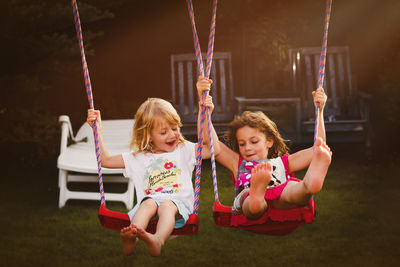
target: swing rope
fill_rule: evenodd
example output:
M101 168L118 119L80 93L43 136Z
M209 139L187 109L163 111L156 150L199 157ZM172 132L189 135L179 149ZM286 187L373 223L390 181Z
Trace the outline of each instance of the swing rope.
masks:
M195 180L194 213L198 213L198 207L200 187L200 182L202 158L203 138L203 127L205 119L207 118L209 139L210 144L211 156L212 169L215 199L218 199L218 193L215 189L217 186L215 157L214 150L212 133L211 126L211 118L209 109L201 105L200 122L200 127L198 135L198 146L196 158L196 173ZM187 6L193 34L193 38L198 70L199 75L209 79L211 69L215 36L215 28L216 16L217 0L213 0L213 11L211 21L209 38L207 55L206 68L205 73L204 70L203 63L200 46L199 39L197 33L194 16L193 5L191 0L187 0ZM207 93L204 92L201 99L206 100Z
M78 8L76 0L72 0L73 14L74 18L74 22L80 49L82 65L85 84L86 91L88 98L89 105L90 109L94 110L94 107L92 89L88 68L85 55L83 40L80 20ZM105 207L105 197L103 183L101 161L101 157L100 152L98 131L97 124L97 119L94 123L93 128L94 139L96 155L98 172L98 177L99 187L100 191L101 205Z
M207 57L207 62L206 75L204 72L202 58L200 50L200 46L195 25L192 1L187 0L187 4L190 18L192 25L193 35L196 51L196 56L198 64L198 68L200 75L209 78L211 68L213 53L215 30L215 24L217 0L214 0L212 20L209 39ZM216 177L215 158L211 132L211 120L208 108L206 109L202 106L198 146L196 158L195 196L194 201L194 214L198 214L200 183L201 169L202 155L201 155L203 143L203 125L206 116L208 119L209 132L211 147L211 154L213 165L213 177L215 177L215 185L216 183ZM85 55L81 26L78 8L76 0L72 0L74 22L79 44L81 56L83 73L85 82L85 86L90 109L94 109L93 96L89 73ZM105 196L102 176L101 157L100 153L98 129L96 120L93 126L93 130L98 172L98 177L100 191L101 205L105 207ZM207 94L203 94L203 98L204 100Z
M319 68L318 77L317 88L322 87L323 87L324 82L325 70L326 57L327 47L327 42L328 32L330 17L331 12L332 0L327 0L326 3L325 22L323 38L322 46L321 51ZM315 114L315 121L314 138L313 142L315 143L317 138L318 133L318 129L319 111L320 107L318 102L316 107Z
M299 220L296 215L296 219L289 219L293 214L290 210L284 211L285 215L290 217L282 221L278 216L278 210L272 207L257 220L247 220L244 214L234 215L232 213L232 207L222 205L219 201L215 201L213 207L213 215L215 223L220 226L237 228L260 234L277 235L285 235L290 233L296 229L301 225L311 223L315 218L315 203L312 197L308 205L306 206L297 208L293 213L301 214L301 219ZM327 44L327 38L329 22L330 17L332 0L327 0L325 19L324 35L319 68L318 88L322 86L324 79ZM316 108L315 130L314 143L316 139L318 128L319 103Z

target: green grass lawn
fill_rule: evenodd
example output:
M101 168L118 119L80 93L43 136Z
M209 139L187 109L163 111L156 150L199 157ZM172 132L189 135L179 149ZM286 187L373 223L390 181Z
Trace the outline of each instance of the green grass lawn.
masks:
M346 159L335 155L322 192L316 196L317 210L317 219L311 224L303 226L287 236L282 237L259 235L231 228L220 228L213 223L212 214L213 195L209 164L205 163L203 169L199 217L200 221L199 233L195 236L181 236L167 242L163 249L161 258L153 258L148 255L145 245L139 241L135 256L127 257L123 255L118 231L102 229L97 218L98 202L88 201L69 201L64 208L58 209L57 171L54 162L50 162L47 168L31 170L17 169L3 173L0 182L0 238L0 266L203 266L385 266L400 266L400 231L398 227L400 209L399 162L377 163ZM229 206L233 198L233 191L229 173L221 167L217 165L220 201ZM113 210L125 212L124 206L118 203L108 202L107 207ZM115 189L113 185L105 184L105 191ZM295 175L302 179L303 172Z

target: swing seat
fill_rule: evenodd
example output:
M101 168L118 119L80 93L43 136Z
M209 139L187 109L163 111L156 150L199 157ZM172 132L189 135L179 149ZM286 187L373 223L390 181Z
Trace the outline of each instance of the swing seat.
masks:
M314 199L310 199L309 205L291 210L279 210L270 208L259 218L255 220L248 220L244 214L236 215L232 215L232 207L222 205L219 201L214 202L213 209L213 216L216 225L224 227L231 227L241 229L259 234L274 235L282 236L290 233L297 229L301 225L310 223L315 220L316 211ZM290 215L293 214L293 210L302 215L297 218L290 218ZM288 218L284 220L276 218L277 212Z
M247 219L244 214L234 215L232 213L232 207L222 205L219 201L215 201L213 205L213 217L216 225L224 227L230 227L237 228L259 234L274 235L282 236L290 233L297 229L301 225L310 223L315 220L316 210L314 199L311 198L308 205L287 210L279 209L268 207L267 211L259 218L254 220ZM287 155L282 157L283 163L285 165L286 175L290 176L290 180L301 181L294 177L294 173L288 173L288 159ZM235 183L234 176L232 176L232 182ZM240 159L238 166L239 167L242 159Z
M130 219L128 215L129 214L112 211L108 209L103 205L100 205L98 216L101 224L104 228L116 230L120 231L121 229L130 225Z
M108 209L103 205L100 205L98 216L101 224L104 228L116 230L120 231L123 228L129 226L131 222L128 214L112 211ZM199 221L197 214L191 214L188 220L184 226L180 228L174 229L171 235L193 235L197 234ZM146 231L150 233L155 233L158 220L151 220L146 230Z

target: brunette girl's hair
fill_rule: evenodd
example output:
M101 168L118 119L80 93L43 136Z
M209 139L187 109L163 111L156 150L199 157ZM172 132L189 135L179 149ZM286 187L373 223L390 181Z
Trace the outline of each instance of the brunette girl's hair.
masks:
M133 128L133 132L132 139L130 144L130 148L136 150L135 154L136 153L141 152L153 152L153 146L150 140L150 133L153 128L156 127L160 119L165 119L167 123L177 125L179 129L182 125L181 120L177 112L170 102L159 98L148 98L145 102L141 104L135 115L135 122ZM184 144L184 138L180 133L179 141L178 139L179 144Z
M273 146L269 149L268 158L274 158L279 157L289 152L289 150L283 139L278 131L276 124L271 120L261 111L253 112L249 111L245 111L241 116L236 116L232 122L230 123L228 131L225 135L225 139L234 152L240 153L239 146L236 135L237 131L241 128L247 126L257 129L261 132L265 134L267 140L273 140Z

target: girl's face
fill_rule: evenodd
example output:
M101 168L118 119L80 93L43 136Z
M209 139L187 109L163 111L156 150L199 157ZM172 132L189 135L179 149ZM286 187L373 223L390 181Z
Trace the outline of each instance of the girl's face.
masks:
M150 132L150 140L153 145L153 153L160 153L173 152L178 144L180 135L180 133L178 125L170 124L164 119L160 118L155 124L153 128Z
M267 140L266 135L257 129L256 128L252 128L248 126L243 127L238 129L236 133L236 137L238 142L239 150L240 154L242 158L248 161L253 159L255 161L265 159L267 158L269 149L273 146L273 140Z

